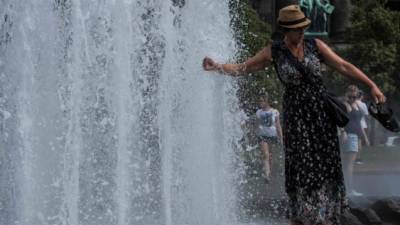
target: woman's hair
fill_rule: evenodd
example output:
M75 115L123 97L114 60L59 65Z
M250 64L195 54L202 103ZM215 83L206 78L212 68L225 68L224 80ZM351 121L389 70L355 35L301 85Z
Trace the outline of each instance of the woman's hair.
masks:
M279 28L283 34L290 32L290 31L294 29L291 28L281 27Z
M360 91L358 87L355 85L349 85L346 90L346 94L345 95L347 100L351 100L356 100L359 96ZM353 99L351 99L350 95L351 96L352 95L354 96L353 93L356 93L357 98L355 99L354 98L353 96Z
M283 27L278 24L277 29L279 31L283 34L287 33L293 30L301 29L305 29L306 30L309 26L295 28L291 28Z
M359 98L361 98L365 95L364 94L363 90L360 89L358 93Z
M272 34L279 35L283 40L284 35L291 30L291 28L287 28L280 26L277 22L275 30L276 31Z
M359 88L355 85L349 85L346 90L346 94L351 94L349 93L357 92L357 95L360 91Z

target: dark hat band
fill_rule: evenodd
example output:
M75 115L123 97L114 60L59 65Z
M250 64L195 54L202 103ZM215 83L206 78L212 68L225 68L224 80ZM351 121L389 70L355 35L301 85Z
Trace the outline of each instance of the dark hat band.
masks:
M307 19L305 16L304 18L292 21L278 21L279 25L288 26L295 25L306 21Z

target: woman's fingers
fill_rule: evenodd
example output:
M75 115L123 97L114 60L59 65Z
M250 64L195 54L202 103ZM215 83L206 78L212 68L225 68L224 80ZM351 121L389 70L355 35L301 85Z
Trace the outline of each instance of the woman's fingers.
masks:
M204 69L206 69L207 63L208 58L206 56L203 60L202 65Z
M210 62L210 58L206 57L203 59L203 68L207 70L209 66Z
M380 90L380 89L376 87L377 88L373 88L372 91L372 96L375 102L378 103L384 103L386 101L386 97L384 95Z
M386 102L386 98L382 93L379 98L380 98L380 102L382 103Z
M379 103L379 101L377 96L373 96L373 98L375 103Z
M207 57L206 56L203 60L203 68L206 70L211 70L215 69L215 63L211 58Z

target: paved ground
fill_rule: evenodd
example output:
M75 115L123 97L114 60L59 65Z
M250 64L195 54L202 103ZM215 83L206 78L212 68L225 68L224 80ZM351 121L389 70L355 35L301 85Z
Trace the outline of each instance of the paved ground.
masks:
M363 193L367 196L380 197L385 197L400 196L400 174L359 174L354 177L354 183L355 189L359 192Z
M364 193L368 196L386 197L391 196L400 196L400 148L396 147L393 148L377 147L366 149L361 155L364 163L360 165L355 165L354 184L357 191Z
M355 165L354 184L356 190L364 194L365 197L385 197L400 196L400 148L375 147L366 149L362 154L363 164L359 165ZM257 200L255 208L258 209L265 207L266 198L272 198L282 195L283 187L283 180L273 176L274 180L279 182L274 182L271 184L266 184L262 182L251 181L253 189L244 190L245 193L253 193L253 200ZM286 220L282 219L278 220L266 219L262 213L255 210L254 215L255 217L247 221L243 221L243 225L278 225L289 224ZM283 175L277 175L283 171L279 171L276 175L283 178Z
M384 147L373 147L367 148L362 152L361 157L364 163L360 165L356 165L355 168L356 173L371 174L396 174L394 173L400 174L400 147Z

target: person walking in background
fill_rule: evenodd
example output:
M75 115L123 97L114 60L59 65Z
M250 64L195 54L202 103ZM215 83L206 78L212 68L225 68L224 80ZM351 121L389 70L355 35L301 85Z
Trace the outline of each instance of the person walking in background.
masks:
M349 117L349 123L341 130L342 150L342 157L343 169L345 181L347 192L350 196L361 196L362 194L354 190L353 183L353 173L354 165L359 149L359 140L362 135L363 131L361 125L361 121L364 115L364 113L357 103L357 99L359 98L359 92L358 88L354 85L349 85L346 91L346 100L345 102Z
M264 164L265 176L266 181L269 182L271 177L272 160L271 149L271 145L275 144L282 143L282 131L280 123L279 115L279 111L271 107L268 95L267 94L263 94L259 96L259 108L256 112L257 124L258 129L257 134L259 141L261 152L262 150Z
M323 99L323 94L327 92L322 79L321 62L325 63L341 73L357 80L370 87L372 97L377 102L385 102L385 97L376 84L372 81L360 70L350 63L341 58L322 41L318 39L304 39L304 31L310 24L310 20L306 18L298 5L291 5L280 9L278 20L280 26L283 30L284 40L277 40L268 45L243 63L233 64L220 64L208 57L203 58L203 68L207 71L218 71L223 74L238 76L262 69L273 64L284 87L283 106L283 135L285 158L285 190L288 196L288 217L292 225L313 225L317 224L330 225L339 225L341 216L348 208L345 191L336 123L326 110L326 103ZM305 74L297 69L299 63L307 70Z
M362 133L360 137L359 138L359 148L356 160L355 161L356 164L363 164L363 162L361 156L364 146L369 146L370 144L368 136L367 127L368 129L367 120L367 116L369 115L368 110L368 108L365 102L363 102L364 95L362 91L360 89L359 93L359 97L356 101L357 104L359 108L363 113L363 116L361 120L361 125Z

